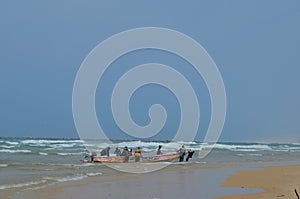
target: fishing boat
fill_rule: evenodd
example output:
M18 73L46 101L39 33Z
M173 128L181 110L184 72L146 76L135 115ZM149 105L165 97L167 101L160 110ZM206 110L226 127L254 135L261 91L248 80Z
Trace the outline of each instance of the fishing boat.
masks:
M140 162L165 162L172 161L179 158L179 157L178 153L174 152L175 153L169 153L157 155L143 155L140 160ZM91 158L87 158L83 161L86 162L105 163L123 163L124 161L124 156L108 156L110 157L104 156L97 156L93 157L93 161ZM135 162L135 158L134 156L130 156L129 158L129 162Z

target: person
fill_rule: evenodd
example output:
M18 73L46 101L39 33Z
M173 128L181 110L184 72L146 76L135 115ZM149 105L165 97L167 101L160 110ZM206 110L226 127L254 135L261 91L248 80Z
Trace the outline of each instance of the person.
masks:
M128 148L129 147L125 146L121 154L121 156L124 156L124 162L127 163L128 163L129 159L129 153Z
M184 158L184 157L186 153L184 146L183 144L182 147L177 151L179 155L179 162L183 162Z
M116 156L120 156L121 154L121 152L119 148L117 146L114 152L115 155L116 153Z
M161 155L162 154L161 150L162 146L160 145L159 144L157 151L157 155Z
M132 156L132 150L133 152L132 148L130 148L129 155L130 156Z
M91 162L94 162L94 157L98 156L97 155L96 152L92 151L94 152L92 152L90 158L91 156Z
M105 154L108 158L109 157L109 153L110 147L107 147L101 151L100 154L101 156L105 156Z
M139 162L140 160L141 154L142 152L140 147L137 147L134 152L135 162Z
M193 155L195 151L192 151L190 148L187 153L186 162L188 162L190 158L192 158Z

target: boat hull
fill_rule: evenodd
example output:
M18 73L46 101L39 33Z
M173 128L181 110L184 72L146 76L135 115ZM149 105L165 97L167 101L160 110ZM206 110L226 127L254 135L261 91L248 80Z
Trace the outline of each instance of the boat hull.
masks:
M179 155L176 153L167 153L169 154L153 155L146 155L141 157L140 162L165 162L172 161L179 158ZM91 162L108 163L123 163L124 161L124 157L122 156L114 156L110 157L96 156L98 157L94 157L93 161L89 160L85 160L85 162ZM134 156L130 156L129 158L129 162L135 162L135 160Z

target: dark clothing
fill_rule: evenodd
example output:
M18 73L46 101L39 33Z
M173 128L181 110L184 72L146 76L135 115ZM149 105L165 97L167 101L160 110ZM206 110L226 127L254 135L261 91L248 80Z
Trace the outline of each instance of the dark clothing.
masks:
M157 155L163 154L162 153L160 147L157 151Z
M186 154L186 152L184 148L180 148L178 151L179 157L179 162L183 162L185 154Z
M180 157L179 155L179 162L183 162L185 154L184 152Z
M162 146L160 145L159 144L157 151L157 155L158 155L162 154L161 150Z
M108 147L104 149L100 152L101 157L102 156L103 156L107 155L105 156L109 157L109 152L110 148Z
M195 151L188 151L186 159L187 163L191 157L192 158L193 155Z
M91 159L91 163L92 162L94 161L94 157L98 156L97 155L96 152L92 152L91 157L90 155Z

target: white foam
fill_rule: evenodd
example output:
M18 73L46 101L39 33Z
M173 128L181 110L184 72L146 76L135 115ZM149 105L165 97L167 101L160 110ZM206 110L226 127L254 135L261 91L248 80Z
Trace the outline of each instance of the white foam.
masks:
M197 144L194 142L172 142L168 143L162 142L151 142L133 141L123 141L125 142L115 143L104 143L98 144L88 143L84 143L84 145L88 147L90 146L94 146L96 147L100 145L102 149L103 148L110 146L111 147L117 147L122 148L125 146L129 147L130 148L134 148L138 146L144 148L157 148L159 144L163 146L163 148L169 148L176 149L180 148L183 144L189 145L190 144Z
M300 150L300 147L287 147L286 150Z
M208 148L225 149L235 151L259 151L268 150L272 150L272 148L266 145L258 144L249 145L245 145L227 144L217 144L211 145L207 144L203 144L202 147L203 148Z
M9 165L7 164L0 164L0 167L7 167Z
M235 151L244 152L256 152L260 150L255 149L231 149L231 151Z
M147 148L142 148L142 151L145 152L153 152L155 150Z
M95 164L93 163L85 163L83 164L72 164L71 167L86 167L95 166Z
M71 155L82 155L86 153L80 152L78 153L58 153L56 154L64 156Z
M47 145L53 148L70 148L75 146L77 144L75 143L62 143L58 144L55 144Z
M263 154L247 154L250 156L263 156Z
M6 141L4 141L8 144L13 145L18 145L19 143L18 142Z
M241 157L248 156L263 156L263 154L259 154L255 153L257 154L251 153L246 153L242 154L235 154L238 156L243 156Z
M44 177L44 179L49 180L53 180L58 182L62 182L73 181L81 180L88 177L89 176L83 175L79 175L77 176L70 176L58 178L50 177Z
M8 146L10 145L1 145L0 147L5 148L14 148L16 146L10 146L12 145Z
M29 153L32 151L28 150L15 150L5 149L1 149L0 152L5 153Z
M43 152L39 152L40 155L48 155L48 153Z
M41 184L46 182L46 180L42 180L40 181L36 181L24 183L17 184L5 185L0 186L0 190L8 189L13 188L18 188L34 185Z
M101 175L103 174L100 172L96 172L94 173L86 173L87 176L91 177Z
M24 141L20 141L24 144L48 144L63 143L82 143L85 141L79 140L22 140Z

